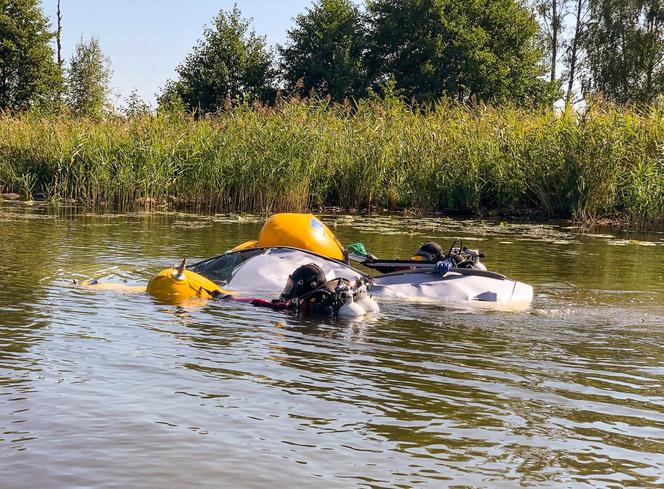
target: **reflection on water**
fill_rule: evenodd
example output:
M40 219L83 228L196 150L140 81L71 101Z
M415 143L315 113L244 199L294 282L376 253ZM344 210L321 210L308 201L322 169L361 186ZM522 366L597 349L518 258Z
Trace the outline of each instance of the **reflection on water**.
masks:
M326 218L343 243L363 241L372 252L385 257L406 256L423 241L464 236L470 246L485 250L489 267L535 286L536 298L531 310L518 313L484 312L427 305L385 304L380 316L359 322L320 321L229 303L212 303L196 309L160 305L146 295L122 295L74 287L70 279L91 277L132 284L144 283L153 273L185 256L195 259L213 255L256 235L260 224L222 216L152 215L100 215L1 207L0 274L6 281L0 295L0 453L3 463L3 488L88 486L93 487L256 487L296 485L300 487L493 486L652 486L664 484L664 235L592 234L562 227L432 219Z

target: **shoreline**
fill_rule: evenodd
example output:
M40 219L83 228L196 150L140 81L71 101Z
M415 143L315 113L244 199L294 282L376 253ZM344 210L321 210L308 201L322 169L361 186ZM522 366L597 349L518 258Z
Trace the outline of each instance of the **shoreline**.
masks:
M195 216L221 215L228 216L267 216L281 212L300 212L309 213L319 216L357 216L362 217L435 218L472 221L477 220L498 223L505 221L511 224L541 224L555 226L572 226L588 230L609 230L630 233L659 234L664 232L664 223L648 226L640 225L631 221L626 217L607 217L596 219L577 219L570 217L551 217L532 209L519 210L511 213L492 211L481 213L471 213L455 210L430 211L416 208L400 209L374 208L354 208L348 209L337 206L317 206L313 208L300 210L275 210L254 212L226 210L189 203L181 207L166 203L149 203L141 202L125 208L110 206L91 206L71 200L67 202L51 201L44 199L25 200L16 194L0 194L0 205L46 208L50 209L73 208L83 212L93 212L103 214L143 213L164 214L180 213Z

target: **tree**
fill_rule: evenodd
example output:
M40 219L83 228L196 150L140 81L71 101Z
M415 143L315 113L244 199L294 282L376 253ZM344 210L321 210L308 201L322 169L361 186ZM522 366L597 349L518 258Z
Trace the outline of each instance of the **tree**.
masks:
M125 101L126 105L121 109L128 118L137 117L152 114L152 109L149 103L148 103L139 95L138 91L134 87Z
M61 33L62 35L62 15L61 11L60 0L57 0L57 8L56 12L57 26L56 35L57 57L57 61L59 67L62 68L63 61L62 56Z
M535 5L535 9L542 20L543 33L546 40L547 50L550 56L550 81L553 82L557 80L557 71L560 49L564 48L563 32L564 26L563 21L567 13L566 10L568 0L536 0Z
M81 39L76 46L70 62L68 73L68 88L67 101L70 108L77 115L93 117L100 117L108 107L108 96L110 92L110 80L111 74L110 61L104 54L97 39L92 37L87 42Z
M368 68L375 85L393 79L400 93L420 101L433 100L443 95L463 99L473 97L487 101L510 101L523 105L550 104L556 97L556 86L542 79L546 69L541 63L543 53L536 43L538 26L529 10L514 0L470 0L463 2L444 0L372 0L368 3L369 19L369 41Z
M652 102L657 95L661 94L664 88L664 70L661 63L664 59L664 7L660 1L649 1L644 7L644 18L645 24L641 30L641 38L643 43L643 47L645 75L644 85L642 91L642 99L648 102Z
M176 70L179 76L178 81L169 81L159 97L159 105L170 104L176 98L180 98L187 110L208 113L223 107L230 102L258 100L266 100L273 94L272 83L275 75L270 56L266 48L265 38L256 35L254 31L249 31L249 22L241 18L241 13L236 4L230 12L221 11L213 20L211 27L206 27L202 39Z
M288 45L280 48L282 75L290 92L299 91L306 94L313 90L322 95L329 95L334 101L342 101L345 97L360 96L365 90L366 81L363 66L363 27L358 8L349 0L320 0L304 13L296 17L296 28L289 30L288 34L290 41Z
M574 15L574 29L573 36L565 55L565 63L567 67L567 82L568 84L565 99L566 107L573 103L574 85L576 81L578 71L580 67L581 57L580 51L586 25L585 14L587 10L587 0L575 0Z
M604 98L621 103L648 103L664 91L664 71L662 65L664 57L664 9L659 0L590 0L587 26L583 39L583 47L585 52L586 68L584 79L584 93L601 93Z
M49 29L49 24L41 8L39 0L0 0L0 110L20 111L35 107L49 107L56 101L62 81L61 72L54 60L54 52L49 44L54 35Z

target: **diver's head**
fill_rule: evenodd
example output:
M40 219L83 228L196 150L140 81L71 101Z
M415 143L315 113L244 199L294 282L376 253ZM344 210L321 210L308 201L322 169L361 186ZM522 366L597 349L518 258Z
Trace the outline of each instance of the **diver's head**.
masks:
M445 254L442 248L438 243L432 242L428 242L421 245L416 252L412 259L418 261L437 262L445 258Z
M297 268L289 277L287 283L280 296L281 300L286 301L301 297L319 288L327 282L325 272L318 265L311 263L312 264L303 265Z

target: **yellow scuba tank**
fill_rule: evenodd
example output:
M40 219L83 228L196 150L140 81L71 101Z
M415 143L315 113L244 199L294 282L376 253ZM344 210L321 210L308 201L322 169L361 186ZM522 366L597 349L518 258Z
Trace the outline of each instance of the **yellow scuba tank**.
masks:
M235 247L230 251L239 251L259 247L287 246L304 249L327 257L339 260L345 260L344 249L329 228L317 218L311 214L287 213L280 213L273 215L266 221L261 230L257 241L249 241Z
M226 295L229 293L221 288L213 282L206 278L196 273L186 269L186 259L184 259L178 267L173 267L163 270L152 278L147 286L147 292L159 300L167 303L178 304L189 301L193 299L210 299L215 297L220 294Z

